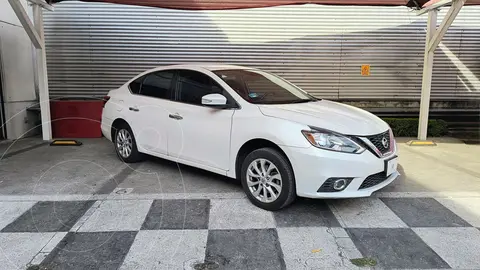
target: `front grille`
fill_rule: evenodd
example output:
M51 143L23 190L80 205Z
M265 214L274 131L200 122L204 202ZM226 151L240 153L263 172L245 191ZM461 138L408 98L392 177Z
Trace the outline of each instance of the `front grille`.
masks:
M388 178L383 171L369 176L364 180L359 189L363 189L367 188L372 187L381 183L387 179Z
M387 131L385 132L380 134L369 136L367 136L367 138L380 152L383 155L388 152L390 151L390 145L391 143L389 131ZM386 141L386 143L384 146L384 141Z

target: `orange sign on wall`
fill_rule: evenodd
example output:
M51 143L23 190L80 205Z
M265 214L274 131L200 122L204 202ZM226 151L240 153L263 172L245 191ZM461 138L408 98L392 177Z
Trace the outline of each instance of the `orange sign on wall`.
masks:
M370 76L370 65L362 65L361 68L361 75L364 76Z

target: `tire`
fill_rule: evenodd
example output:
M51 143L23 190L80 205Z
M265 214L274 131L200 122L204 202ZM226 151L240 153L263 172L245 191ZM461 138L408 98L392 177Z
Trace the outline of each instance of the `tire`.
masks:
M133 133L129 125L125 123L123 123L116 127L115 128L115 134L113 142L114 142L115 150L119 158L126 163L133 163L138 162L143 160L144 158L143 154L139 152L137 146L135 138ZM126 136L128 141L130 141L130 151L124 152L124 148L127 144L118 143L124 141ZM127 138L131 138L130 140Z
M247 155L242 164L240 177L243 189L251 202L255 205L263 209L271 211L279 210L291 204L296 199L296 191L294 173L292 168L287 158L281 153L275 149L271 148L262 148L253 151ZM262 176L262 161L264 164L264 176ZM275 198L271 194L279 191ZM249 170L254 173L248 176ZM251 166L256 166L256 170ZM274 167L270 168L273 163Z

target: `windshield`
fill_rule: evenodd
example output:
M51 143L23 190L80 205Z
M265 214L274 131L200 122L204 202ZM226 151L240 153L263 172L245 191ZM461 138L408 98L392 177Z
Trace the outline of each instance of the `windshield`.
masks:
M213 72L229 85L234 90L243 98L250 103L259 104L283 104L309 102L317 99L285 80L275 75L263 71L255 70L233 69L235 70L218 70Z

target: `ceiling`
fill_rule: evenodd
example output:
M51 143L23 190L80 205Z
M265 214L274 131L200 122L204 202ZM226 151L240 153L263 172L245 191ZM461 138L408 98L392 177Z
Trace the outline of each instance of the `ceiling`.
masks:
M102 2L133 5L166 8L190 10L215 10L230 9L253 8L277 6L281 5L304 4L340 5L354 5L377 6L406 6L417 9L421 9L421 7L430 5L440 0L355 0L312 0L308 1L296 0L82 0L86 2ZM468 0L465 5L480 5L480 0ZM46 0L51 4L69 0Z

